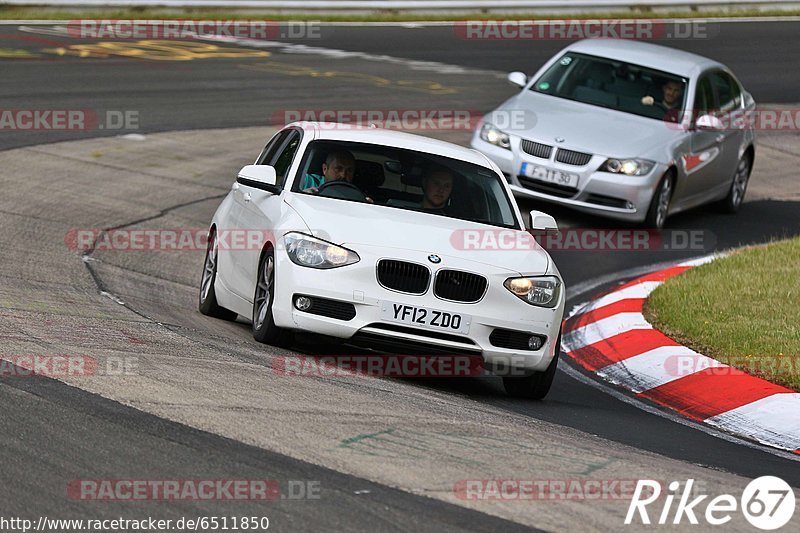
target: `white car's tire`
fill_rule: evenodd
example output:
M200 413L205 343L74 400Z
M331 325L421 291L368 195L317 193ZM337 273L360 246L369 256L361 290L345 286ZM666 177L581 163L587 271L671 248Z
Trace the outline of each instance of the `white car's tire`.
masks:
M522 377L503 377L503 384L507 394L513 397L534 400L541 400L547 395L552 385L557 368L560 353L561 335L559 334L557 341L556 353L546 370Z
M252 333L255 340L262 343L278 346L288 346L292 341L292 332L279 327L275 325L272 309L275 290L275 265L274 252L271 248L264 251L260 260L258 270L253 302L253 316Z
M218 252L216 244L216 233L213 229L209 234L206 254L203 267L203 273L201 277L198 305L199 311L205 315L226 320L235 320L238 316L236 312L224 308L219 305L217 301L214 286L217 273L217 264Z

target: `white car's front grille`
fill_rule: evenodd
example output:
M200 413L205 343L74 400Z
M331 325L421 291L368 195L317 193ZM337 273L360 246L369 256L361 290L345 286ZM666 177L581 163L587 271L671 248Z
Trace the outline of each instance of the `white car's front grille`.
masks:
M483 296L486 291L488 284L487 279L483 276L467 272L452 270L440 270L436 275L434 286L434 294L440 298L447 300L468 303L473 303L479 301Z
M399 260L381 259L377 265L377 278L379 283L386 288L392 290L412 294L423 294L427 291L430 280L430 271L425 266L418 264Z

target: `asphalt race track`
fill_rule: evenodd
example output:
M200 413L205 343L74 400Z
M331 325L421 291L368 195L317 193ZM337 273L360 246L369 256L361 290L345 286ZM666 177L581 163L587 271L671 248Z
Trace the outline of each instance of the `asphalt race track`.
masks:
M0 130L0 247L0 354L83 354L105 361L135 360L133 371L54 379L9 377L0 379L0 443L4 459L0 474L0 516L76 518L130 517L269 516L271 530L414 530L615 529L621 526L629 500L541 502L531 501L487 502L460 498L453 488L460 481L473 479L698 479L710 494L739 493L750 478L773 474L800 488L798 458L697 428L599 384L565 364L545 402L525 402L505 398L499 379L419 380L289 378L271 371L273 358L292 353L253 342L247 322L222 323L196 311L196 288L203 259L202 251L145 253L98 251L86 255L64 245L69 230L99 228L204 228L240 167L252 161L287 111L315 109L435 109L487 111L515 92L504 80L506 70L534 70L566 42L463 41L447 26L322 26L320 38L265 43L212 41L161 44L74 39L55 26L0 25L0 109L88 110L102 126L72 132ZM567 309L648 267L752 243L800 234L800 187L795 173L800 161L799 133L768 133L761 138L747 201L735 218L706 207L670 218L669 230L703 233L702 248L642 251L552 251L569 289ZM720 23L708 39L669 41L671 46L701 53L727 63L760 103L798 105L800 49L794 45L799 21ZM277 479L284 493L291 483L320 486L320 497L258 502L87 502L69 497L64 488L75 479L255 479ZM566 227L616 228L613 222L523 201L521 209L543 208ZM303 338L293 348L303 354L346 353L352 349ZM469 130L430 133L463 144ZM728 527L748 531L748 524L737 516ZM111 119L132 117L124 128Z

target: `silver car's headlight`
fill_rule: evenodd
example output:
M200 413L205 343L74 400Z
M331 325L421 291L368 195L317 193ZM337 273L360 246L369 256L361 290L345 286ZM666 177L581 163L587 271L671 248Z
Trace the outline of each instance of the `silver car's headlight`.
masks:
M504 286L511 292L523 300L532 305L550 308L555 307L559 302L562 283L559 278L552 276L535 276L533 277L526 277L512 278L508 279L504 282Z
M357 263L360 259L357 253L329 242L301 233L293 232L285 235L284 240L287 253L291 261L296 264L302 266L321 269L329 269Z
M624 159L608 158L601 166L599 170L603 172L617 173L632 176L647 175L653 168L655 164L653 161L641 159Z
M482 127L480 133L480 138L489 143L506 149L510 149L510 139L508 134L498 129L493 125L489 123L485 123Z

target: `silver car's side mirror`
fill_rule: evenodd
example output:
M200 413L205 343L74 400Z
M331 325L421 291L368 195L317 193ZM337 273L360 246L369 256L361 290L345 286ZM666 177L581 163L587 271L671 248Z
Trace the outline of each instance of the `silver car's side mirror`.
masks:
M241 184L275 193L279 192L277 185L276 187L277 179L276 171L274 167L266 165L247 165L240 170L237 176L237 182Z
M516 71L508 74L507 79L511 84L519 87L524 88L528 81L528 77L522 72Z
M540 211L532 210L530 213L530 229L540 231L558 231L558 227L554 218L550 215Z
M720 119L710 114L705 114L700 117L696 120L695 125L698 130L705 131L721 131L725 129L724 125Z

